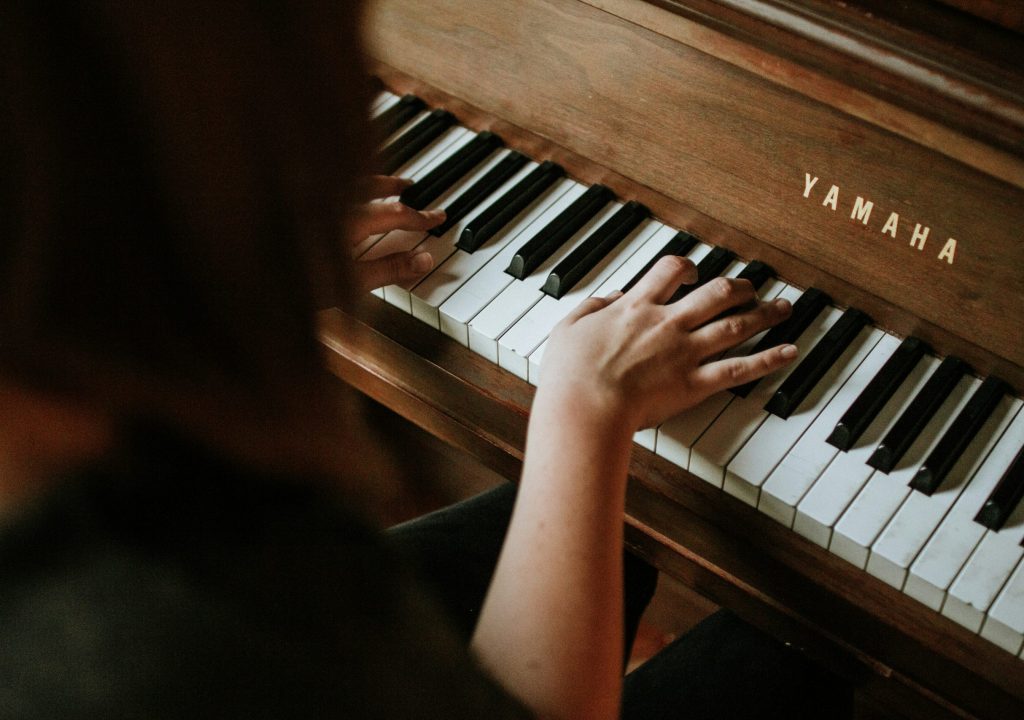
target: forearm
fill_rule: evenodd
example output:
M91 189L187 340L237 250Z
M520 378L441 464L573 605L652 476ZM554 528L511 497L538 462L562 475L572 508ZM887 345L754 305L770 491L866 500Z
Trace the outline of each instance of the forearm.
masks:
M721 353L789 316L787 302L757 303L755 290L748 281L722 278L706 284L678 302L667 304L681 282L696 280L696 268L689 260L670 256L661 259L626 295L586 299L551 334L530 424L522 483L510 528L473 642L479 658L507 688L545 717L610 718L617 716L621 681L622 627L622 525L626 476L633 432L640 425L657 424L724 388L757 379L791 362L797 349L790 345L751 354L718 360Z
M511 525L472 644L480 659L511 691L544 717L612 718L617 716L622 667L622 525L625 482L633 433L622 420L578 403L568 407L566 398L541 390L534 404L521 485Z

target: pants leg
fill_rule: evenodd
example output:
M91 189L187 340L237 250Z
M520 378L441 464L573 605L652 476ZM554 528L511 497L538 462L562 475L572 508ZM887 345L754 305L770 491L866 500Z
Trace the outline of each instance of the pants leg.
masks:
M516 485L506 483L469 499L397 526L388 531L389 540L420 574L422 582L432 588L468 642L472 634L506 534L516 495ZM658 572L649 564L624 551L624 583L626 658L628 658L640 618L654 593Z
M815 666L797 652L747 624L726 611L720 611L677 640L624 679L622 720L666 720L670 719L705 720L728 718L792 720L820 718L831 720L852 717L853 689L838 678Z

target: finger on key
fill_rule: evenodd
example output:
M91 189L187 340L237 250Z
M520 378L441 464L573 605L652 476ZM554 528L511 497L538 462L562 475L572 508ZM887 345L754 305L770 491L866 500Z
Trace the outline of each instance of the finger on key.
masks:
M394 284L399 285L415 282L433 268L434 260L429 252L412 250L407 252L390 254L382 257L367 261L362 261L355 263L358 278L361 289L365 291Z
M706 358L730 349L759 333L785 320L792 313L792 304L782 297L768 302L758 302L753 308L714 320L692 332L692 339L706 349Z
M661 258L636 284L626 295L644 298L655 304L665 304L681 284L693 284L697 279L697 272L695 264L688 258L670 255Z
M620 297L622 293L615 293L606 297L591 296L585 299L568 314L564 320L567 324L571 324L588 315L598 311L606 307Z
M696 328L731 310L735 309L756 299L756 291L749 280L724 277L719 277L711 280L674 304L673 309L680 324L687 328Z
M695 372L694 381L712 393L759 379L791 363L797 357L798 351L796 345L786 344L771 348L750 356L728 358L715 361L702 365Z
M352 243L358 243L369 236L394 230L427 231L444 221L445 215L443 210L418 211L397 201L367 203L358 209L353 220Z

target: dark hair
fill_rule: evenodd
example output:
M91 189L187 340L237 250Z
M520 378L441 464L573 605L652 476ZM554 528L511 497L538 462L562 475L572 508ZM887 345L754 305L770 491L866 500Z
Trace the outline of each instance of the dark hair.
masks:
M181 3L135 2L14 2L0 8L0 163L4 177L0 200L0 376L34 389L97 405L119 419L146 415L182 426L217 443L242 446L270 460L314 459L337 431L315 335L315 309L344 298L348 271L340 231L355 182L368 165L364 115L371 89L360 57L358 3L227 2Z

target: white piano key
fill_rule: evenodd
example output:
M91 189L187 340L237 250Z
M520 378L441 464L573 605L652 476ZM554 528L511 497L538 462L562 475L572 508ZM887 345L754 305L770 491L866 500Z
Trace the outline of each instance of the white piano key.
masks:
M947 590L985 533L986 528L973 519L1024 443L1024 413L1020 412L1022 405L1020 400L1009 401L1014 418L954 505L912 565L903 591L936 611L941 609Z
M452 127L447 130L432 143L403 166L396 171L395 176L415 180L422 177L471 138L466 137L468 130L460 127ZM353 258L360 258L390 233L383 233L370 236L355 246L351 253ZM383 298L383 291L379 289L373 292ZM385 198L380 201L390 201L398 198Z
M1009 424L1012 417L1013 404L1005 397L965 450L942 483L930 496L914 490L894 516L872 547L867 570L902 590L909 567L965 488ZM981 385L981 380L970 379L971 394Z
M514 279L505 272L520 243L532 233L543 227L585 192L586 187L568 178L562 178L551 187L515 221L504 229L477 253L485 250L489 245L493 247L500 246L500 251L493 254L487 262L447 300L439 307L441 331L465 345L469 344L468 323Z
M430 115L430 110L421 110L405 123L385 138L380 146L385 147Z
M910 493L909 483L919 467L968 400L973 378L964 377L911 445L897 467L887 475L876 470L835 527L829 549L835 554L862 568L866 568L870 548L882 531Z
M372 101L370 107L370 117L373 118L381 115L400 100L400 96L385 90L379 93Z
M656 454L685 469L688 469L691 447L720 414L735 396L726 391L711 396L692 408L668 420L657 428ZM763 285L758 293L763 300L772 300L789 286L779 280L771 279ZM741 344L733 351L724 353L724 357L748 354L767 330Z
M725 474L724 468L742 448L749 437L757 430L768 414L763 408L767 401L792 370L797 363L793 363L788 367L760 380L747 397L734 397L718 417L691 448L689 467L690 472L718 487L722 487ZM801 335L796 344L802 357L827 331L828 325L824 320L828 312L822 311ZM795 303L801 292L794 288L788 288L780 295Z
M534 162L528 162L525 166L480 203L446 234L452 244L450 255L443 259L437 258L434 270L413 288L411 296L412 312L414 316L436 328L440 329L440 318L438 308L464 283L502 248L513 237L507 234L494 238L476 251L469 253L455 247L454 243L458 241L465 227L481 213L533 171L538 165ZM551 198L543 195L522 214L528 214L531 208Z
M924 386L939 361L931 356L921 360L868 427L856 445L847 452L839 452L798 504L793 526L794 531L827 549L831 539L833 527L860 492L875 470L867 462L875 448L902 413Z
M592 294L597 297L606 297L621 289L670 241L677 231L654 220L648 220L644 223L654 223L658 229L640 249L624 263ZM536 385L539 379L541 362L547 342L546 340L529 356L529 382ZM696 263L711 250L711 246L704 243L698 242L686 256ZM641 430L637 435L636 441L649 449L654 449L654 428Z
M485 311L487 315L496 318L501 315L503 324L517 312L523 312L496 337L498 365L526 380L528 376L528 356L543 340L558 321L590 293L574 294L575 303L564 303L543 293L541 289L557 263L553 260L557 256L559 261L568 255L569 249L578 245L595 232L622 208L623 203L615 201L607 204L557 250L548 260L522 281L536 288L535 301L528 308L522 309L525 305L513 308L499 296L495 303L500 305L500 311L490 308ZM473 344L472 334L477 325L471 324L471 348ZM605 268L608 263L602 262L600 267ZM561 300L576 292L578 287ZM555 322L547 323L553 317Z
M842 385L857 368L883 334L878 329L864 328L816 385L792 415L786 419L770 414L728 465L723 490L757 507L761 487L772 472L828 403ZM832 306L822 313L829 328L844 314Z
M377 241L369 245L358 257L359 261L375 260L390 254L409 251L423 241L427 233L420 231L394 230L379 237ZM421 163L411 176L415 181L436 167L471 141L476 134L462 128L453 128L454 139L441 147ZM385 288L377 288L371 292L387 300ZM435 144L441 141L446 135L442 135ZM427 150L420 154L426 156Z
M673 237L678 231L654 219L647 219L640 225L647 238L642 247L619 266L591 294L596 297L606 297L622 289ZM703 243L698 242L687 256L695 262L710 250L710 246Z
M511 283L469 323L470 348L496 363L500 360L498 353L498 339L545 296L541 289L547 277L555 266L621 207L621 203L613 202L607 204L556 250L538 267L524 279L518 281L511 278ZM525 379L527 374L525 358L522 363L515 363L507 368Z
M432 210L446 207L464 193L508 155L510 151L506 149L500 149L491 155L427 206L424 210ZM461 222L439 237L426 232L420 233L422 240L412 250L430 253L434 259L435 268L445 261L455 250L455 243L465 222ZM410 289L422 279L402 285L392 285L384 288L384 299L408 313L412 313Z
M790 528L793 524L797 506L813 483L819 478L839 451L826 440L842 416L899 346L899 339L876 330L878 341L852 375L835 394L824 409L774 470L770 474L762 487L758 505L762 512Z
M1020 562L1008 581L993 604L981 629L981 635L997 645L1014 654L1020 653L1024 642L1024 562Z
M528 357L544 341L559 322L589 296L642 246L657 228L653 223L642 223L631 233L567 293L559 299L546 295L520 319L500 338L498 347L499 365L512 371L523 379L528 379Z
M1020 542L1024 537L1024 503L1020 503L999 532L988 530L950 587L941 610L942 614L975 632L979 632L986 613L1012 571L1024 555Z

